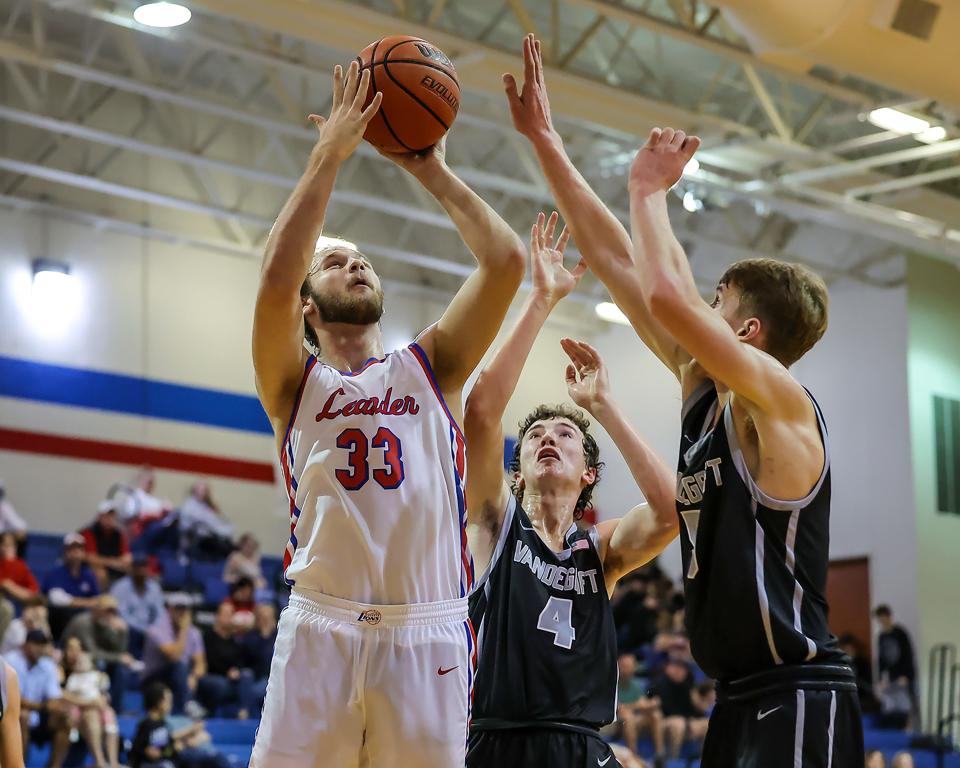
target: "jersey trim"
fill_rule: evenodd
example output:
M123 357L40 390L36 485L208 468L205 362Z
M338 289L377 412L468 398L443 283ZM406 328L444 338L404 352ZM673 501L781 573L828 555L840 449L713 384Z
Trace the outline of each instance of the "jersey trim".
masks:
M685 419L688 414L711 389L715 390L715 385L712 380L708 379L697 386L694 390L683 402L681 412L681 420Z
M793 768L803 768L803 750L805 715L805 693L802 689L796 690L796 710L795 733L794 756Z
M490 577L501 556L515 516L516 502L516 498L511 492L504 514L497 540L489 562L479 578L474 585L473 590L480 589Z
M417 342L413 342L408 346L414 353L425 373L432 388L451 424L457 432L461 439L463 439L463 434L461 429L449 410L437 381L428 357Z
M292 560L298 546L298 541L294 531L301 512L296 505L296 495L298 482L294 476L294 458L290 436L294 422L297 416L308 379L317 362L317 358L310 354L304 367L304 371L281 447L280 454L280 463L289 502L290 536L285 548L282 567L283 578L286 584L291 587L295 585L294 580L286 578L286 572Z
M778 654L773 635L769 602L765 584L765 570L764 566L765 550L765 534L764 530L757 520L757 499L751 499L751 510L755 520L755 567L758 597L762 623L770 652L776 665L783 665L783 660Z
M811 396L817 418L818 426L824 451L824 464L817 482L808 494L798 500L783 500L770 496L760 489L747 467L738 439L733 421L731 405L729 401L724 410L723 419L731 454L737 471L753 498L766 508L784 511L791 511L808 506L817 496L828 474L830 467L830 452L825 423L818 406Z

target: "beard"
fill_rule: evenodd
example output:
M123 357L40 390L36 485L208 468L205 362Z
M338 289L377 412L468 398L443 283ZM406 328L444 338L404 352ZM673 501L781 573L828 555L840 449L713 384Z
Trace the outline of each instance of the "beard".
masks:
M382 290L378 289L368 294L360 296L334 293L311 291L310 295L317 307L321 320L325 323L339 323L355 325L369 325L379 322L383 313L384 295Z

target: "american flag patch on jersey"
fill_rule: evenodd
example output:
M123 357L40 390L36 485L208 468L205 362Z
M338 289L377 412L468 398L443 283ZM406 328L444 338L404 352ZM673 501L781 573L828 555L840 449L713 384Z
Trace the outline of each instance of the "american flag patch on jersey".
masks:
M570 547L571 551L575 551L588 548L589 544L587 539L583 538L576 541Z

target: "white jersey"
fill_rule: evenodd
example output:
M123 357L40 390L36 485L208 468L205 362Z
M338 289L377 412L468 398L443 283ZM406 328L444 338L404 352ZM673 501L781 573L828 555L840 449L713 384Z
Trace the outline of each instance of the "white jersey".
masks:
M466 540L465 473L465 447L463 437L443 400L425 352L415 343L380 360L372 359L355 373L341 373L310 356L281 451L281 461L290 503L291 534L284 560L285 578L291 586L357 602L390 605L446 601L466 597L473 583L473 567Z

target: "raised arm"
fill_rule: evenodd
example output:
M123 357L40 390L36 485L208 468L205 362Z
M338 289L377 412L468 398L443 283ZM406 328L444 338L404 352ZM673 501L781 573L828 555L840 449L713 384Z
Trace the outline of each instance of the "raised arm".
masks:
M585 271L583 262L570 272L563 267L563 254L570 234L564 229L554 246L554 234L558 216L554 212L546 222L542 213L531 231L530 249L533 289L524 304L520 316L504 343L484 369L467 398L464 419L468 467L467 476L468 538L475 565L480 573L485 570L500 532L509 492L503 473L503 413L514 391L535 339L554 306L576 286Z
M380 93L366 109L362 108L367 92L369 69L360 74L356 62L350 64L345 77L340 66L335 67L333 105L328 120L314 114L309 117L319 129L319 138L311 154L305 171L282 209L268 238L256 301L253 328L253 357L258 394L277 434L282 435L302 377L305 352L303 345L303 311L299 290L307 275L323 225L327 206L340 165L352 154L361 139L367 123L379 107L381 99Z
M469 276L437 323L425 332L418 340L429 358L439 385L452 409L459 412L462 387L480 361L499 331L508 308L522 280L524 268L524 250L522 242L502 218L449 169L445 161L445 139L425 154L384 154L413 175L440 203L456 227L462 239L477 260L477 269Z
M627 464L646 501L630 510L620 519L604 521L597 526L601 539L601 550L607 587L611 591L620 578L660 554L679 533L678 519L675 503L675 474L632 427L611 394L605 365L596 350L588 344L564 338L561 343L571 362L566 372L568 391L574 401L593 415L614 441Z
M653 315L712 378L744 398L764 413L806 418L812 415L809 401L803 389L790 375L786 368L770 356L741 340L759 334L761 330L754 320L736 333L723 316L703 300L698 291L684 250L672 231L668 215L667 192L679 180L685 165L693 156L700 144L699 138L686 136L684 132L668 128L653 130L632 164L629 180L634 267L644 291L644 298Z
M681 366L690 359L665 329L653 318L644 302L637 276L629 271L632 246L630 236L619 220L599 198L568 157L561 137L552 124L539 41L528 34L523 41L524 83L519 93L514 75L504 74L503 79L514 125L532 144L557 205L589 267L605 285L618 306L622 309L645 344L679 379Z

